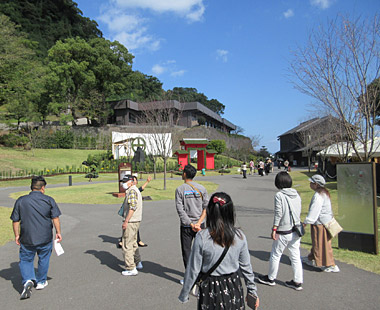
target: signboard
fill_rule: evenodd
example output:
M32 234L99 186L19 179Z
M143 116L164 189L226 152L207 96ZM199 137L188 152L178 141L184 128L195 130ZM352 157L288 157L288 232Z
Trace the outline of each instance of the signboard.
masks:
M377 218L375 163L345 163L343 164L337 164L338 205L340 215L335 217L345 230L338 235L339 247L366 252L374 253L378 254L378 229Z

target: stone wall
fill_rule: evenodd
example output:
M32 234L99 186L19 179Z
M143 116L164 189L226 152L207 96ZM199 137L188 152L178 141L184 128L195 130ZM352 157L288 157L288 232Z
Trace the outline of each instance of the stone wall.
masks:
M213 128L208 128L204 126L200 126L189 128L177 126L172 128L173 138L173 150L179 149L179 140L186 138L207 138L210 140L225 140L228 149L247 149L252 150L251 142L249 138L241 136L232 136L217 130ZM77 126L72 127L74 131L79 133L86 134L94 133L99 134L99 133L111 135L112 131L120 132L139 133L149 133L149 127L141 126L126 126L108 125L104 127Z

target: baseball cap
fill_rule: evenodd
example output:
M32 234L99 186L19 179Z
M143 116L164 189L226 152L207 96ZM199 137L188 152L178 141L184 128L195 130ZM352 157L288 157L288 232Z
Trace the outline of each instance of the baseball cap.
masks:
M312 177L308 179L311 182L317 184L322 187L324 187L326 183L325 179L320 175L313 175Z
M125 175L122 180L119 181L121 182L125 182L123 183L130 181L128 180L132 180L133 182L134 178L132 175Z

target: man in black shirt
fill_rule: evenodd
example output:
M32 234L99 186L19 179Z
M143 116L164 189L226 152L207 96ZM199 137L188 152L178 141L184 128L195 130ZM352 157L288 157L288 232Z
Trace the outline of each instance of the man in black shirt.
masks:
M11 217L16 244L20 246L20 259L19 266L22 278L22 282L24 288L21 294L21 299L25 299L30 297L32 288L35 281L37 290L45 288L48 284L47 279L47 275L53 244L53 238L52 229L54 224L56 232L55 238L58 242L62 241L59 218L61 213L56 203L53 198L44 194L46 185L45 179L41 176L32 177L31 187L32 191L27 195L18 198L15 204ZM38 269L36 275L34 268L34 258L37 253L38 257Z

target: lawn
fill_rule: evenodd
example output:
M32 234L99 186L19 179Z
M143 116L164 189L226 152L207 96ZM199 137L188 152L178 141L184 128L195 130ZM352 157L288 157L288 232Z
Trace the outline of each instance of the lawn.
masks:
M67 166L76 166L77 168L81 166L82 162L86 160L88 155L105 152L102 150L86 150L64 149L51 149L47 150L43 149L38 149L28 150L12 148L8 148L0 147L0 171L8 171L29 170L33 169L35 170L39 169L43 170L44 168L49 169L64 168Z
M12 209L4 207L0 207L0 246L12 240L13 240L14 236L12 228L12 220L11 222L10 217L12 210Z
M354 265L365 270L380 274L380 255L376 255L360 252L341 249L338 248L338 239L334 237L332 244L333 244L334 256L337 260ZM316 172L309 173L305 171L301 172L299 171L295 171L290 173L293 179L293 186L300 194L302 201L302 212L301 217L302 221L306 217L310 201L314 193L310 188L309 185L308 177L312 176ZM334 214L339 215L338 204L337 181L333 182L328 182L326 186L330 192ZM308 225L306 230L306 234L302 237L301 246L306 249L310 249L311 247L310 226ZM380 221L380 213L378 207L378 218Z
M58 187L60 188L50 188L47 186L45 194L54 197L57 203L89 204L121 204L123 200L122 198L117 198L112 196L112 193L118 191L118 185L116 181L112 183L90 183L85 185ZM183 181L178 178L176 179L167 179L167 186L166 190L163 190L163 179L152 180L143 192L143 196L150 196L154 201L161 200L174 200L175 190L179 185L183 184ZM210 194L216 191L218 185L212 182L198 181L198 183L206 187L207 190ZM18 192L11 194L11 198L16 199L19 197L28 193L28 191L23 192ZM143 185L143 180L139 182Z

